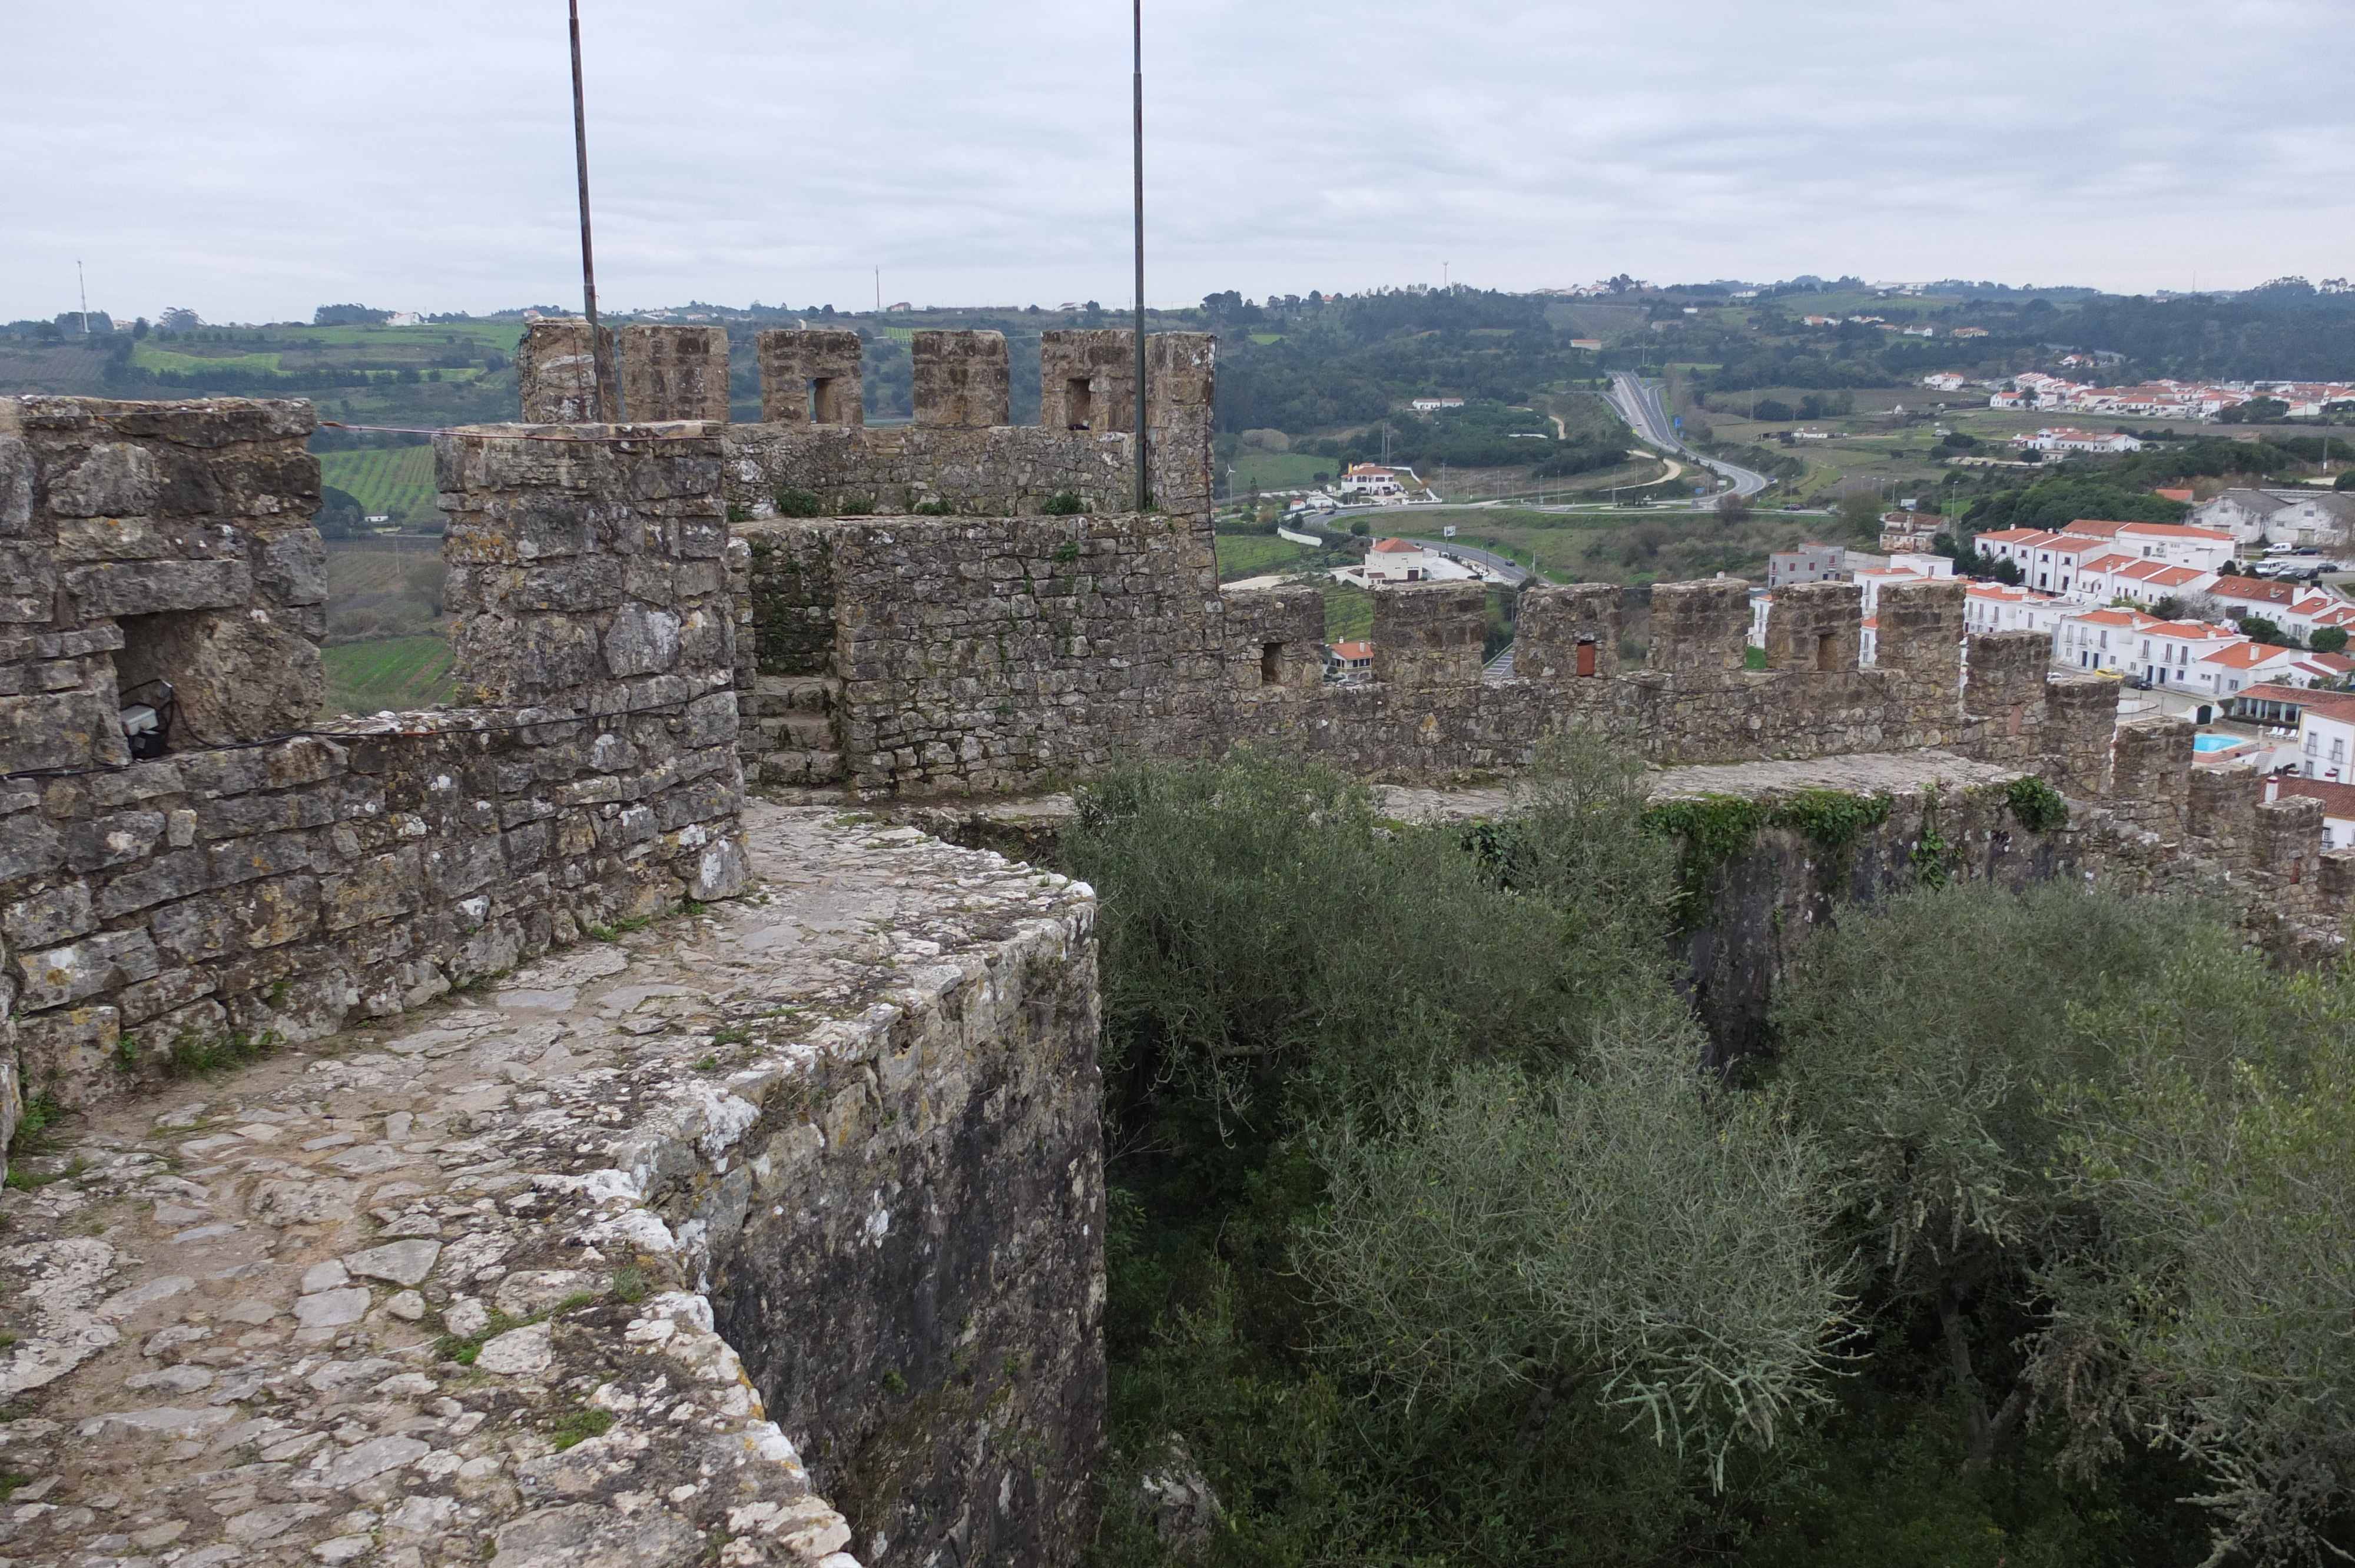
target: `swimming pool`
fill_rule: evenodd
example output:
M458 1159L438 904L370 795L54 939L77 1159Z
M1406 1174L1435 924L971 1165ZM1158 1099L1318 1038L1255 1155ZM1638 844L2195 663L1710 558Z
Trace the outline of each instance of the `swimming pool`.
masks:
M2194 736L2195 752L2211 753L2225 750L2253 743L2249 737L2201 732Z

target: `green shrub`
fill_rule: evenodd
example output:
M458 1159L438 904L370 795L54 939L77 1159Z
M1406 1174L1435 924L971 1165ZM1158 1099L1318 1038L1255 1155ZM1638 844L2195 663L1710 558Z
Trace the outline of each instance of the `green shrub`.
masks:
M1040 504L1041 514L1050 515L1072 515L1082 514L1085 509L1082 497L1075 491L1065 490L1056 493Z
M823 500L815 492L794 488L782 488L775 493L773 498L778 515L788 517L815 517L826 514Z

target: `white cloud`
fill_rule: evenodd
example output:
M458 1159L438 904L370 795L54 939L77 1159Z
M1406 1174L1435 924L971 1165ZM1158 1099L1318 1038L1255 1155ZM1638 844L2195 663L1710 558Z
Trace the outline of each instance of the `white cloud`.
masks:
M2344 274L2355 222L2333 197L2355 171L2330 9L2310 0L2096 7L2076 0L1900 6L1837 0L1779 8L1703 0L1678 8L1341 0L1148 0L1150 293L1167 303L1230 286L1252 294L1438 280L1526 289L1627 270L1661 280L1850 271L1888 279L1955 275L2140 289L2247 285L2281 272ZM0 103L0 314L72 309L73 258L90 262L93 305L128 316L184 303L214 319L284 319L332 300L441 311L571 301L579 290L567 66L557 0L420 0L373 9L277 0L80 0L75 6L12 6L0 27L14 89ZM871 303L877 266L887 299L946 303L1124 300L1128 292L1128 10L1113 0L986 5L898 0L807 11L738 0L588 0L589 89L602 297L616 308L684 301Z

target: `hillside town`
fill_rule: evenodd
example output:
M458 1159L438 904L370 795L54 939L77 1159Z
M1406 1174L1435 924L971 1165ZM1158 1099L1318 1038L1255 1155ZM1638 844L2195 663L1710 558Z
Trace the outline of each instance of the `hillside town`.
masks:
M2276 418L2316 418L2355 408L2355 383L2274 381L2190 382L2161 378L2125 387L2094 385L2041 372L2024 372L1989 384L1987 406L2001 410L2065 412L2207 421L2261 398L2276 400L2286 406ZM1923 376L1920 384L1935 391L1961 391L1975 384L1960 372L1940 372ZM2100 450L2136 450L2131 446Z
M2336 844L2355 844L2355 784L2348 752L2355 741L2355 662L2345 651L2355 633L2355 603L2319 579L2339 567L2318 551L2355 537L2355 495L2230 489L2196 506L2183 524L2078 519L2057 530L2004 529L1976 537L1977 562L2018 581L1982 577L1966 588L1966 629L1970 635L2028 631L2050 638L2054 673L2115 678L2138 694L2133 705L2234 727L2200 734L2196 744L2201 761L2258 761L2292 792L2343 791L2325 800ZM1937 519L1902 510L1883 517L1880 555L1813 542L1770 557L1767 586L1752 590L1751 646L1763 649L1776 588L1788 584L1852 580L1861 590L1860 665L1875 663L1879 592L1897 582L1955 576L1955 559L1934 550Z

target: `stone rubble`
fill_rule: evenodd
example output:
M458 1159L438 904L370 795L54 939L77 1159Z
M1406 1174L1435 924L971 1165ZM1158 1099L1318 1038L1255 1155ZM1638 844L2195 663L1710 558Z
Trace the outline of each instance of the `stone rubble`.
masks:
M719 1170L771 1087L819 1060L828 1039L869 1023L912 983L894 960L938 966L937 928L907 929L921 915L985 906L1048 910L1085 905L1083 885L825 811L754 805L745 820L756 865L775 891L562 951L444 1004L100 1109L16 1168L36 1185L0 1193L0 1568L264 1568L493 1563L510 1568L773 1563L856 1568L847 1522L811 1489L794 1443L770 1421L736 1351L713 1331L708 1238L648 1200L661 1170Z

